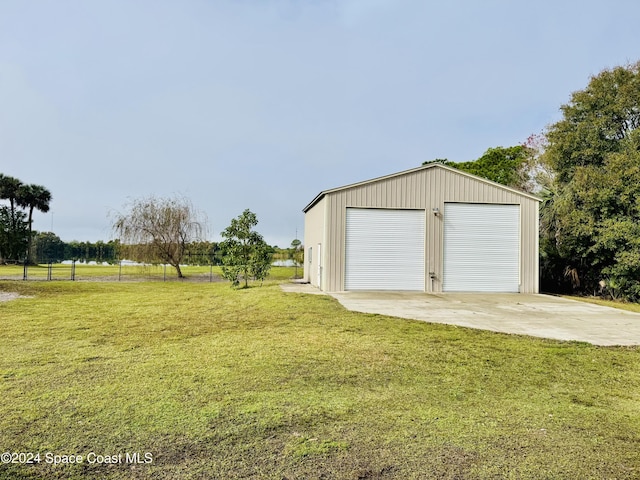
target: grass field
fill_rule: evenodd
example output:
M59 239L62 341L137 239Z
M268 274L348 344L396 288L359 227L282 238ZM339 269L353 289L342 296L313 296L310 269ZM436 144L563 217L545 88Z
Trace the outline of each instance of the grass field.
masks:
M165 267L161 265L125 265L121 268L117 265L91 265L76 263L73 272L77 281L88 280L125 280L178 280L175 270L171 267ZM28 280L47 280L50 276L52 280L70 280L72 276L72 264L53 264L50 271L48 265L40 265L28 266L27 273ZM182 273L190 279L200 279L207 280L212 273L215 279L220 278L220 267L198 266L185 266ZM24 268L21 264L11 266L0 266L0 278L21 280L24 276Z
M119 265L97 265L77 263L73 268L71 264L52 264L50 270L48 265L35 265L27 267L27 280L69 280L73 277L76 281L128 281L132 280L183 281L221 281L221 266L194 266L190 265L181 267L185 279L178 279L175 269L169 266L157 265L133 265L123 264L121 268ZM24 276L24 265L0 265L0 280L22 280ZM284 280L294 277L295 268L290 267L271 267L270 274L270 280ZM298 270L299 276L302 272L301 266Z
M260 287L234 291L225 283L183 282L4 282L0 289L31 296L0 304L0 452L40 452L40 464L0 464L0 478L143 479L265 478L270 479L576 478L611 479L640 478L640 351L635 348L596 347L582 343L550 341L345 311L332 297L284 293L273 280ZM82 463L54 465L46 461L45 453L82 456ZM134 451L150 463L129 463Z

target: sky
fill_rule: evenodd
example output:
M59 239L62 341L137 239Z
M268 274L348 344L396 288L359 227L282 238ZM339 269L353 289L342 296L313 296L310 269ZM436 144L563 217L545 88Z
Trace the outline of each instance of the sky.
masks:
M517 145L561 118L560 106L604 69L640 60L640 3L636 0L541 0L534 2L513 0L105 0L0 0L0 173L46 187L52 192L51 212L34 216L34 230L54 232L65 241L111 240L113 216L136 198L184 196L207 217L208 240L220 241L220 232L247 208L258 215L257 228L269 244L285 247L304 234L304 207L321 191L413 168L438 157L460 162L478 159L488 148Z

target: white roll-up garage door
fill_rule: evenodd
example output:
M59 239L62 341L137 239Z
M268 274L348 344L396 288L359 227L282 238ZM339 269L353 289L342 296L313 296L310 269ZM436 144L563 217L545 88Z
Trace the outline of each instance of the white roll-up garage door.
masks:
M345 282L345 290L411 290L424 291L425 277L425 210L366 209L358 208L347 208L346 217Z
M520 281L519 277L520 253L520 205L445 203L444 220L444 267L443 290L450 292L518 292Z

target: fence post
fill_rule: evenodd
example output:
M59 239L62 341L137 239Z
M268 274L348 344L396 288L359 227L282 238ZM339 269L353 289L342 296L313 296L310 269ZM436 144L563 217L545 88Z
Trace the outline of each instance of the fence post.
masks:
M166 264L164 264L164 268L163 281L167 282L166 281Z
M75 281L75 268L76 260L74 260L72 261L71 276L71 280L74 281Z
M48 275L47 280L50 281L52 280L52 264L53 263L49 262L48 267Z
M122 260L120 260L119 263L119 268L118 281L122 280L121 279L122 271Z
M25 259L23 269L23 281L26 281L28 278L28 261L29 260Z
M210 265L210 281L211 283L213 279L213 275L212 271L213 269L213 265L211 262Z

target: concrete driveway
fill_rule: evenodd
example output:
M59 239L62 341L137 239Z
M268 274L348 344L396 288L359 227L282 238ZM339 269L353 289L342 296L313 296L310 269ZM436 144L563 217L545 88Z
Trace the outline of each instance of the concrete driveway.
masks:
M454 293L436 294L405 292L343 292L331 294L347 309L360 312L381 314L436 323L448 324L514 334L520 334L559 340L575 340L603 346L620 345L640 345L640 314L546 295L520 294L458 294Z

